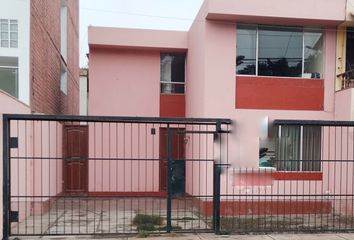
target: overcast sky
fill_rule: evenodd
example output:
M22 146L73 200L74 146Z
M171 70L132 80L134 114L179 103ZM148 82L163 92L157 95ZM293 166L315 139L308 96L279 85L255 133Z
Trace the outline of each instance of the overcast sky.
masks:
M161 29L170 30L188 30L203 1L204 0L80 0L80 66L83 67L87 66L86 52L88 54L87 30L89 25L96 26L118 27L131 28Z

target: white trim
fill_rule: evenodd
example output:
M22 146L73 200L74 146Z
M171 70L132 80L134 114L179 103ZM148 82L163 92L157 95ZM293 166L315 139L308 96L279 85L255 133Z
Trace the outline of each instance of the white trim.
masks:
M0 65L0 68L15 69L19 69L18 65L17 67L11 66L4 66Z
M183 85L186 83L182 82L174 82L164 81L160 81L160 83L169 84L176 84Z

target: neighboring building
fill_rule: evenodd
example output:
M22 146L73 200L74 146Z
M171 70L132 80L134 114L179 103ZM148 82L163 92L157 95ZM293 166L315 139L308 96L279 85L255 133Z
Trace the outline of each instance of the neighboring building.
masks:
M8 113L17 114L43 113L48 114L79 114L79 28L79 0L52 0L48 1L38 0L27 0L23 1L13 0L0 0L0 123L2 127L2 114ZM24 138L34 139L36 135L35 130L31 133L21 130L20 143ZM61 137L57 138L52 135L44 142L62 141ZM35 129L34 124L27 124L28 128ZM3 143L0 139L0 152L2 153ZM23 186L30 182L27 178ZM0 218L0 225L2 230L3 224ZM0 136L4 128L0 127ZM26 208L26 213L31 211ZM3 154L0 158L2 163ZM0 194L2 199L2 191Z
M83 68L81 69L80 70L80 115L87 115L88 101L88 80L89 78L88 73L88 69Z
M66 0L44 1L39 0L21 1L2 0L0 11L1 30L0 45L0 90L4 91L26 104L30 106L32 112L52 114L79 114L79 69L78 26L79 8L77 0Z

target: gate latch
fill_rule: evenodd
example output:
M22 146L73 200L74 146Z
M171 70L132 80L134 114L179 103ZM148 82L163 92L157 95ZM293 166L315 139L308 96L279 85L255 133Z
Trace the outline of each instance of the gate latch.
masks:
M10 222L10 223L13 222L18 222L18 220L19 222L18 211L10 211L10 216L9 214Z
M10 137L10 148L18 148L18 138L16 137Z

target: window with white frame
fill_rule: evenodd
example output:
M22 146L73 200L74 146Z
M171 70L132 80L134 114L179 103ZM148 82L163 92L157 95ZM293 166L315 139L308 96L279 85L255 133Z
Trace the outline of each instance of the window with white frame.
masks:
M0 56L0 89L8 93L17 98L18 98L18 58L16 57L6 57Z
M5 48L17 48L18 46L18 22L17 20L7 19L0 19L0 47Z
M61 67L60 84L60 89L66 96L67 94L67 81L68 83L67 69L66 67L62 62Z
M236 74L241 75L271 76L284 77L292 77L315 78L313 79L323 78L323 35L322 30L299 27L268 26L266 25L249 25L237 24L236 69Z
M280 125L277 129L278 133L277 134L275 154L276 156L275 166L278 171L321 171L321 127L319 126Z
M61 43L60 48L61 54L64 60L66 61L67 57L67 0L61 0L60 17L60 39Z
M185 90L185 54L169 54L165 53L160 55L160 77L161 93L166 94L184 94Z

